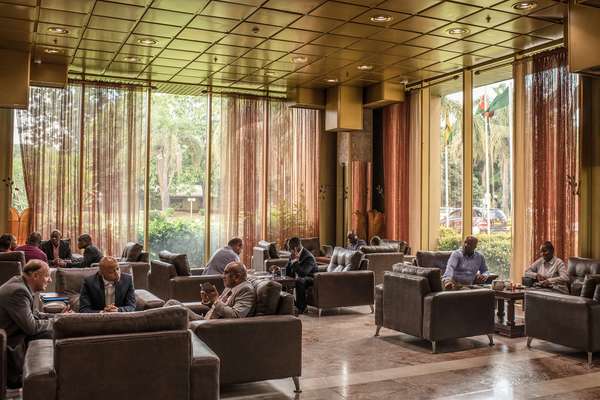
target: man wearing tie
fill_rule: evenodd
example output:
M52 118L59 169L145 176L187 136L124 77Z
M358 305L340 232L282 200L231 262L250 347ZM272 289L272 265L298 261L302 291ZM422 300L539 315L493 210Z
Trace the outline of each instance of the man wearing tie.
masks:
M100 260L98 273L84 279L83 285L81 291L79 312L86 313L127 312L135 311L136 305L135 292L131 275L127 274L121 274L118 262L112 257L104 257Z

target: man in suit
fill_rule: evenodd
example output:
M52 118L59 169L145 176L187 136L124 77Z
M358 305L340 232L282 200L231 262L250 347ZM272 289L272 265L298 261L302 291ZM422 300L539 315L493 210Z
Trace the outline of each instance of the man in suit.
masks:
M78 310L82 313L97 313L120 312L128 312L135 311L136 305L135 292L131 275L127 274L121 274L118 262L112 257L104 257L100 260L98 273L84 279L79 299L80 305Z
M92 237L88 234L82 234L78 239L78 249L84 249L83 259L77 262L72 263L71 267L87 268L92 266L92 264L97 263L102 259L103 253L96 247L92 243Z
M31 260L24 267L20 276L14 276L0 287L0 328L5 330L7 337L7 383L9 388L19 388L22 384L22 374L24 357L28 343L34 339L52 338L52 320L46 315L34 311L34 293L46 290L47 285L51 282L50 271L48 264L40 260Z
M44 252L49 260L49 264L53 266L62 267L66 265L68 261L70 261L72 257L71 247L67 241L62 240L62 236L61 232L57 230L53 230L50 236L50 240L42 242L41 248Z
M32 232L28 237L26 244L22 246L17 247L14 251L22 251L25 255L26 262L29 262L31 260L39 260L44 261L46 264L48 260L46 254L40 249L41 239L41 234L38 232Z
M299 313L304 313L307 307L306 302L306 290L314 285L313 276L318 271L316 260L312 253L303 247L298 237L292 237L288 243L291 254L290 259L286 267L286 274L291 277L296 278L295 286L296 292L296 306L298 309Z

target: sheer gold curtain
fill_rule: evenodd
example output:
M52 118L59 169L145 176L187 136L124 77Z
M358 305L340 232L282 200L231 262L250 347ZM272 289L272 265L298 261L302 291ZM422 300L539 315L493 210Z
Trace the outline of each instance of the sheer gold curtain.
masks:
M213 95L212 162L212 191L213 201L211 207L211 242L213 249L225 245L233 237L240 237L245 241L241 260L249 266L253 247L261 238L262 233L263 209L262 204L266 191L263 183L264 165L264 144L266 125L267 103L264 98L248 97L237 95Z
M29 109L16 111L15 127L17 131L22 155L22 165L28 201L31 212L31 230L38 231L47 239L53 229L59 229L65 237L76 238L78 234L80 122L81 86L71 85L66 89L61 89L34 87L30 89Z
M408 166L409 170L408 205L408 242L414 253L418 248L421 237L421 155L422 148L421 125L421 90L414 90L410 92L409 121L409 130L410 134L409 147L409 155Z
M270 100L268 143L268 170L267 174L268 190L268 240L278 242L280 246L288 238L294 236L307 237L318 236L319 222L319 144L321 121L321 115L319 110L288 108L283 100Z
M127 241L136 241L141 237L143 230L143 209L147 130L147 92L144 88L127 86L98 86L85 83L84 100L85 123L81 152L83 159L82 219L81 223L82 231L91 235L96 245L102 249L106 254L119 255Z

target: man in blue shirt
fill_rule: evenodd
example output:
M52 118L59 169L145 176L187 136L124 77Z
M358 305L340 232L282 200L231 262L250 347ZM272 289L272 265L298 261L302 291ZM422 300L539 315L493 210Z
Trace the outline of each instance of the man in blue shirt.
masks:
M483 255L475 250L477 246L478 240L475 236L466 236L462 249L455 250L451 255L448 261L444 274L442 278L445 290L458 289L463 286L467 286L475 284L481 284L486 281L488 273L487 267Z

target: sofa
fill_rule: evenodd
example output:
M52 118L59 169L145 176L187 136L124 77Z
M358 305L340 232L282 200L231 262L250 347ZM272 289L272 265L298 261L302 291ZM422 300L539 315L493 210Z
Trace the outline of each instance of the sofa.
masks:
M7 281L11 278L16 275L20 275L25 264L25 257L23 251L15 251L11 252L6 252L0 253L0 285L4 284Z
M329 264L331 257L333 253L333 247L329 245L321 245L319 237L313 237L309 238L300 238L301 243L303 247L310 251L316 259L318 264Z
M150 273L148 277L149 285L149 291L164 300L175 299L181 302L195 302L200 300L200 285L205 282L210 282L216 286L220 292L223 288L223 282L222 275L192 275L185 254L176 254L168 252L159 252L160 260L152 260L150 264Z
M363 253L365 258L369 261L368 265L368 269L374 272L374 279L375 285L383 283L384 271L391 271L394 264L401 263L404 261L404 253L399 251L401 250L397 244L383 244L381 245L365 245L360 247L359 250Z
M54 322L54 340L33 340L29 345L24 365L23 400L102 400L107 399L182 400L211 400L219 398L219 359L209 347L188 330L187 310L178 306L130 313L100 314L75 314L62 316Z
M376 337L382 327L391 329L430 341L432 345L432 352L436 353L436 343L443 340L482 335L487 335L492 346L493 342L495 300L493 291L489 289L472 289L453 291L442 291L441 270L437 268L426 268L401 264L396 264L391 272L385 272L384 283L376 287L375 315Z
M253 316L240 319L221 319L194 321L190 323L190 329L217 354L220 360L220 383L225 384L242 383L274 379L293 378L297 393L300 391L299 380L301 373L302 349L302 328L301 321L293 315L294 297L282 290L279 283L266 279L251 279L257 293L257 304Z
M84 279L98 272L98 267L91 267L89 268L57 268L54 272L54 288L56 292L66 293L69 299L69 304L72 310L77 312L79 309L79 297ZM136 310L143 310L162 307L165 302L144 289L135 289L136 303ZM43 305L43 311L50 313L60 313L64 308L64 303L60 302L50 302ZM132 268L128 265L122 265L121 273L130 273Z
M365 258L362 252L350 250L340 247L335 247L329 264L325 272L319 272L314 275L313 286L307 289L307 304L318 309L320 317L323 309L369 305L373 312L374 294L374 272L369 270L369 260Z
M573 257L568 259L567 265L569 278L570 295L541 290L528 290L525 294L525 328L527 339L527 346L530 347L534 338L539 339L585 351L588 356L588 367L592 366L592 353L600 350L600 260Z
M254 271L261 272L270 272L274 266L285 267L289 261L290 253L286 251L278 251L275 243L260 240L253 248L251 263L251 266Z

